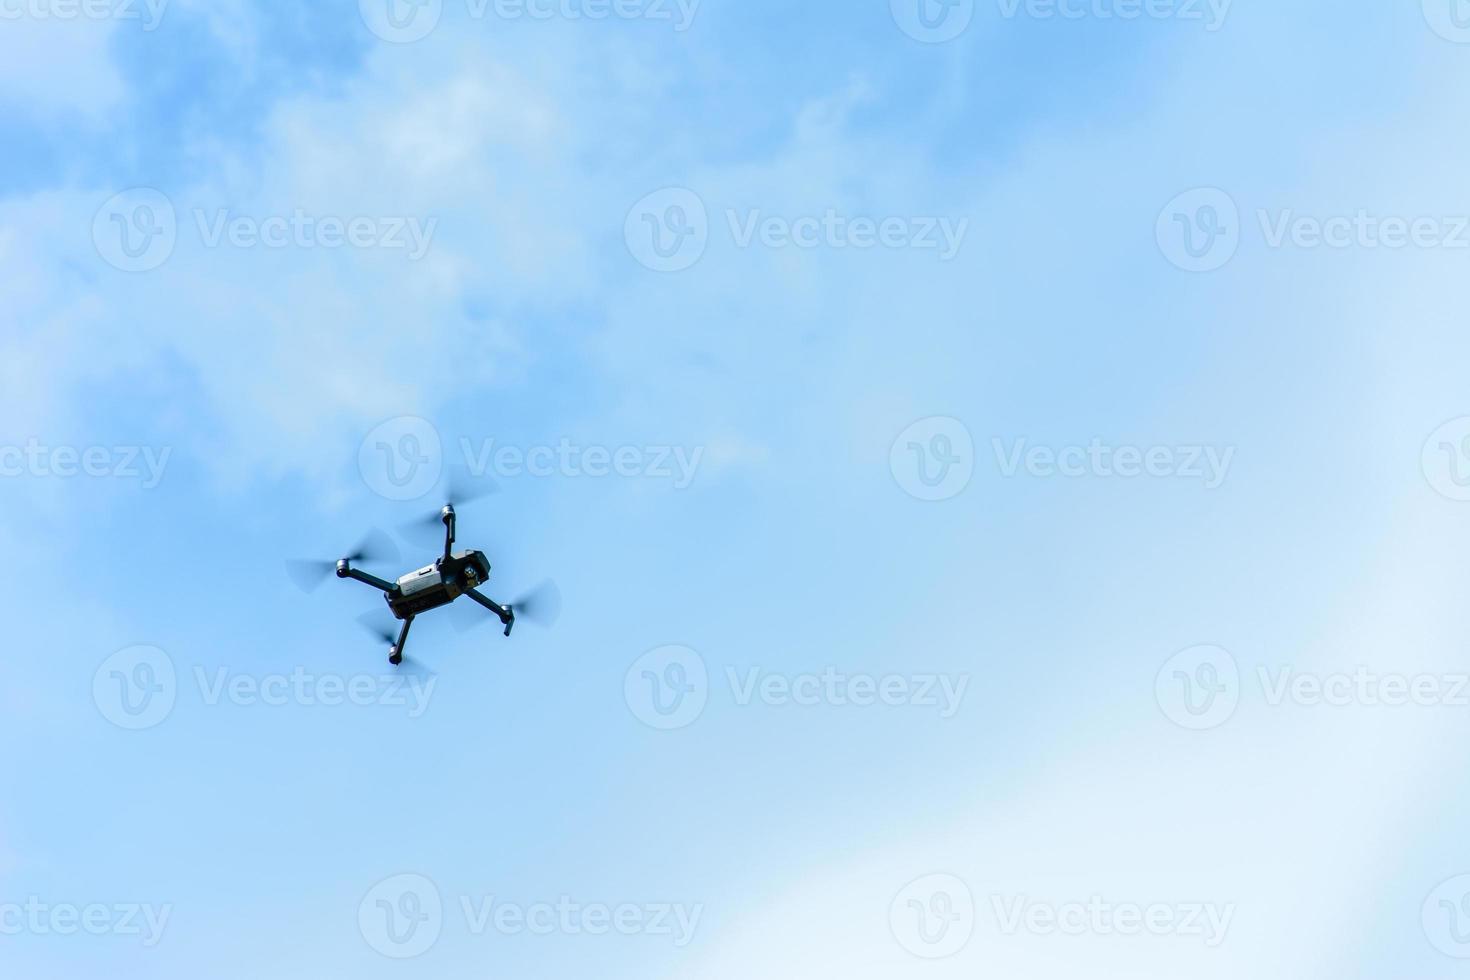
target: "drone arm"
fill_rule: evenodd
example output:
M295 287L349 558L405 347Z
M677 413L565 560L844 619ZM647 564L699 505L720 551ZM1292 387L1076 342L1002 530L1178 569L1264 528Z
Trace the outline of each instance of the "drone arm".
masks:
M396 666L402 663L407 639L414 617L410 616L404 620L396 642L390 650L390 663Z
M446 529L444 552L443 558L446 563L451 559L452 548L455 542L456 534L456 515L452 505L446 505L442 513L442 519Z
M504 607L473 589L469 589L465 593L470 598L499 617L505 628L504 635L509 636L513 627L515 620L513 607Z
M345 560L340 562L337 567L337 577L342 578L350 578L378 589L386 593L391 593L397 591L397 586L370 574L353 568Z

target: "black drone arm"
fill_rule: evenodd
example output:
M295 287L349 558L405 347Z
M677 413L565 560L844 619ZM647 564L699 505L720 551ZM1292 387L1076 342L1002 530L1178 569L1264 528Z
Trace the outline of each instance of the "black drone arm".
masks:
M509 636L514 625L515 619L513 607L504 607L473 589L468 589L465 593L470 598L499 617L505 627L504 635Z
M350 578L378 589L386 593L391 593L397 591L397 586L370 574L351 567L349 562L345 559L338 562L336 573L339 578Z
M446 563L450 561L452 550L456 537L456 515L452 505L446 505L443 509L441 516L446 530L443 559Z

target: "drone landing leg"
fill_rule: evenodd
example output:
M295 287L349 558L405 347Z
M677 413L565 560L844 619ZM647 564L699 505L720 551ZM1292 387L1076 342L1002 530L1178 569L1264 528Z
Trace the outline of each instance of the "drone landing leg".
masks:
M404 621L396 643L391 647L389 661L394 667L402 664L407 637L414 618L411 616Z
M470 598L499 617L505 627L504 635L509 637L515 621L514 607L503 607L497 603L475 590L471 589L465 592Z

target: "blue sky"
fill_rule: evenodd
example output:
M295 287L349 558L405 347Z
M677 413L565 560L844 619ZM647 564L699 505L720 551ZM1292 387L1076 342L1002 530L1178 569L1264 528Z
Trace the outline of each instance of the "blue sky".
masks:
M1457 98L1470 71L1470 14L1443 0L1379 5L987 0L830 3L466 2L273 4L228 0L92 5L0 1L0 548L12 557L9 674L0 692L9 792L0 797L0 965L21 977L741 976L1298 977L1457 976L1470 949L1463 742L1470 432L1463 311L1470 222ZM355 582L297 591L282 562L345 553L368 527L395 528L438 506L449 468L469 464L501 491L462 508L460 543L490 552L500 599L554 577L564 601L555 627L455 632L446 613L416 623L410 648L434 673L394 679L383 647L353 623L382 600ZM394 575L432 559L433 548L399 535L403 560L370 569Z

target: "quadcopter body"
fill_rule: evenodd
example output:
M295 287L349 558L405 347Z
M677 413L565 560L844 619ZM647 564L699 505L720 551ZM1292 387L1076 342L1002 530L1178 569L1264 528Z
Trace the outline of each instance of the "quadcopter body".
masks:
M432 609L447 605L468 592L488 582L490 575L490 564L482 551L458 551L451 554L448 560L441 558L431 564L400 577L396 582L396 590L384 593L390 610L398 620L407 619Z
M390 582L353 567L351 559L340 559L336 565L336 577L359 581L382 591L390 611L402 624L398 637L390 649L389 661L396 667L402 663L409 630L416 616L450 604L462 597L467 597L497 616L504 625L504 635L509 636L515 622L515 611L512 605L501 605L476 590L489 580L491 565L482 551L454 551L456 516L453 505L445 505L440 516L446 530L443 554L432 563Z

